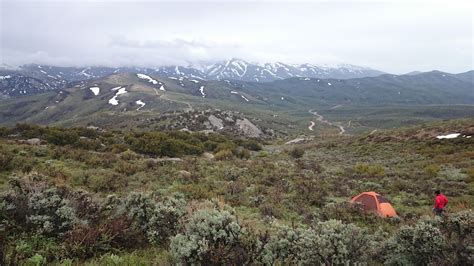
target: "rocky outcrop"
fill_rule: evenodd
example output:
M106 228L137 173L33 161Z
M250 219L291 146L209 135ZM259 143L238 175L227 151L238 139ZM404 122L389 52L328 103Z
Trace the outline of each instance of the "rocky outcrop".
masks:
M198 132L206 134L211 134L217 132L230 134L236 136L240 136L254 138L263 138L274 135L274 131L269 131L269 129L261 128L254 123L258 119L253 119L252 122L242 113L228 110L210 109L205 110L196 110L189 112L175 112L165 113L156 118L152 119L148 122L156 124L162 124L156 129L161 130L177 130L189 132ZM167 123L161 123L165 121Z
M261 137L263 134L263 132L255 125L246 118L242 119L237 119L236 125L237 125L240 132L245 136L255 138Z
M215 115L211 114L208 118L209 121L211 125L215 128L219 130L224 128L224 126L221 119L217 118Z

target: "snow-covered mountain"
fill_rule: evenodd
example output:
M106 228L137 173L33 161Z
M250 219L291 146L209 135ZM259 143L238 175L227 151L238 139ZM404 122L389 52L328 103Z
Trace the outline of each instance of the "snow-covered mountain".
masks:
M250 63L240 59L233 58L227 61L213 64L205 68L208 79L214 79L218 80L229 79L247 81L266 82L294 77L323 78L331 78L344 79L377 76L383 74L383 72L363 67L351 65L340 65L332 67L326 66L319 66L306 63L302 64L292 65L279 62L275 63Z
M185 66L165 66L152 68L134 67L64 67L32 64L22 66L16 69L0 68L0 94L11 96L40 93L50 90L62 89L72 84L87 80L95 79L118 73L136 73L153 74L174 79L183 78L198 80L232 80L258 82L268 82L295 77L322 78L331 78L344 79L377 76L383 74L383 72L367 68L352 65L322 66L307 64L292 65L283 63L250 63L244 60L234 58L223 62Z

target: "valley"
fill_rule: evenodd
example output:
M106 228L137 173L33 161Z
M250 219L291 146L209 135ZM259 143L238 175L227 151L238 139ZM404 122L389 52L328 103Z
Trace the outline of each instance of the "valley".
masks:
M164 129L168 127L179 129L176 123L190 112L211 110L215 112L236 112L264 131L273 132L265 136L285 138L304 133L323 134L337 129L340 133L356 134L377 129L391 128L437 120L461 118L474 116L474 92L472 81L473 71L455 75L436 71L409 75L397 75L383 74L379 76L342 79L304 78L300 77L266 82L254 82L242 80L207 80L188 73L176 66L173 71L151 73L145 69L122 69L97 71L82 77L88 68L70 76L70 80L61 81L62 87L46 89L32 85L32 92L18 95L8 88L23 85L12 78L2 79L0 89L4 93L0 105L0 125L12 125L16 123L30 123L67 126L78 125L86 126L98 123L104 127L133 128L156 128ZM47 73L72 73L81 69L60 68L43 66L39 69ZM175 121L169 120L165 124L160 122L169 113L174 113ZM236 69L243 68L243 63L233 64L231 59L227 65L235 65ZM317 120L318 124L307 129L311 119ZM210 125L200 130L218 130ZM312 114L306 110L318 110ZM120 86L121 90L113 91Z
M193 68L172 67L156 69L68 68L29 66L31 72L3 73L0 86L0 235L3 239L4 258L12 264L32 263L62 265L141 265L210 264L287 265L339 264L340 260L374 265L389 264L402 258L412 264L442 261L447 264L464 265L471 260L472 232L461 235L460 230L471 230L473 221L474 185L473 149L474 145L474 102L473 71L455 75L437 71L399 75L358 72L339 78L335 76L326 77L314 70L314 77L285 76L279 69L290 67L283 65L250 66L234 59L200 72ZM362 191L375 191L394 206L396 217L381 217L348 201ZM440 188L449 198L449 216L440 220L431 214L433 192ZM429 252L420 253L413 242L398 241L408 234L424 245L430 245ZM257 67L263 67L286 78L263 79ZM341 246L330 252L319 243L325 239ZM440 246L431 246L432 238L439 239ZM338 249L351 250L347 255L338 254ZM314 252L327 252L332 255L316 256Z
M348 1L239 1L85 0L63 1L41 0L0 0L0 266L178 266L182 265L277 266L307 265L344 266L457 266L474 265L474 50L472 0Z

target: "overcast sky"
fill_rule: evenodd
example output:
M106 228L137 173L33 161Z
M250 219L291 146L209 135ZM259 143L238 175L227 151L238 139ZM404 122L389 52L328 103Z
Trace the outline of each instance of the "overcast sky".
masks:
M450 72L462 72L473 69L474 53L473 13L474 1L465 0L429 1L324 1L286 2L216 1L212 2L196 1L189 2L181 1L166 2L162 1L44 1L0 0L1 18L1 44L0 63L14 66L29 63L60 65L152 66L222 60L235 57L258 62L315 63L347 63L365 66L393 73L403 73L415 70L427 71L435 69Z

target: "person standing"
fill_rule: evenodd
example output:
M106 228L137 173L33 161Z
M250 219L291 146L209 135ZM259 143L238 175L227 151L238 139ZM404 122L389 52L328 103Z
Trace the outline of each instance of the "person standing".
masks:
M442 194L441 194L440 190L436 190L435 193L436 196L433 211L436 215L441 216L442 216L445 208L448 203L448 201L447 197Z

